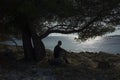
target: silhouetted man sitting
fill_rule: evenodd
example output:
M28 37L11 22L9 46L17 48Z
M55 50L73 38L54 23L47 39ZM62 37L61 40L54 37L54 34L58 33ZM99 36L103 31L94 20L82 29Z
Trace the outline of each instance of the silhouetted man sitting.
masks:
M60 47L62 45L62 41L58 41L58 44L55 46L54 51L54 58L57 59L62 57L65 62L68 63L69 63L66 57L66 53L67 51Z

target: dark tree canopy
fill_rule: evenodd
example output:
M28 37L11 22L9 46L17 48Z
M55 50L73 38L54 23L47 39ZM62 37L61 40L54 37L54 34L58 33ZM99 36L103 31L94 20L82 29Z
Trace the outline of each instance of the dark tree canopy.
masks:
M86 38L95 36L103 34L110 31L110 32L114 30L113 27L114 25L118 25L120 22L120 1L118 0L1 0L0 3L0 22L1 30L0 32L10 32L12 31L16 33L17 32L19 32L13 29L17 29L20 28L24 25L29 23L29 27L34 28L36 32L36 34L37 32L42 39L51 33L61 33L65 34L74 33L76 32L79 33L79 36L82 40L82 38Z
M44 37L49 34L52 33L61 33L66 34L78 32L80 40L81 39L87 39L87 38L96 36L105 34L106 32L110 32L114 31L114 27L112 26L118 25L120 22L120 3L119 5L120 1L118 0L68 0L69 4L68 6L67 3L67 2L63 1L59 0L53 0L52 4L49 4L49 0L46 0L48 4L45 5L45 10L48 10L47 14L48 13L49 13L48 16L44 16L42 21L38 22L37 28L38 32L39 33ZM60 3L59 1L60 1L62 2ZM57 3L58 1L59 3ZM67 7L65 6L67 5Z

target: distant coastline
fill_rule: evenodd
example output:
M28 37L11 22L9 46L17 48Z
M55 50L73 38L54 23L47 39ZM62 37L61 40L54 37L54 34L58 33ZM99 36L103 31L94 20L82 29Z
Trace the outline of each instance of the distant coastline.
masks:
M84 42L80 42L75 40L75 37L77 37L77 34L68 34L70 35L60 34L54 33L43 39L43 41L45 45L46 49L48 49L53 50L55 46L56 45L58 40L61 40L63 42L63 46L62 47L67 50L71 52L87 52L85 51L92 52L98 52L103 51L101 52L106 52L114 54L120 53L120 31L119 29L115 31L116 32L105 34L107 35L100 36L93 39L90 39ZM4 42L0 42L0 44L10 45L14 46L16 44L11 41L2 41ZM16 42L18 46L22 46L22 41L14 38L14 39Z
M75 41L73 35L72 37L70 36L48 36L47 38L43 39L43 41L45 45L46 49L48 49L53 50L55 46L56 45L58 40L59 40L63 41L63 45L62 47L67 50L71 52L87 52L85 51L90 52L101 52L99 51L115 54L120 53L120 35L109 35L111 36L106 36L95 38L97 39L92 39L85 42L80 42L82 43ZM16 45L11 41L7 41L3 42L0 42L0 44L10 45L14 45L12 46ZM21 40L17 40L16 38L16 43L17 41L18 46L22 46L22 42Z

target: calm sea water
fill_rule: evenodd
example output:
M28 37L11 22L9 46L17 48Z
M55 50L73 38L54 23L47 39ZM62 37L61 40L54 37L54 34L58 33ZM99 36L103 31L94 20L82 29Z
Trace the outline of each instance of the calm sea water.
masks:
M97 52L101 51L111 53L120 53L120 30L115 33L112 34L114 35L109 35L102 37L97 37L94 39L90 39L84 42L79 42L75 40L74 41L75 35L56 35L58 34L51 35L47 37L44 39L43 40L44 43L46 48L49 49L53 50L59 39L60 40L63 42L62 47L63 48L69 51L74 52L86 51L93 52ZM0 43L10 45L16 45L10 41L6 41L4 42L0 42ZM16 40L17 44L20 46L22 46L22 41L20 40ZM116 34L117 32L117 36Z
M102 51L110 53L120 53L120 36L116 36L102 37L96 37L95 39L91 39L87 41L83 42L79 42L75 41L73 37L72 38L68 36L50 36L46 38L42 41L45 43L46 48L53 50L55 45L56 45L58 40L61 40L63 42L62 47L63 48L69 51L75 52L86 51L93 52L97 52Z
M79 42L75 40L74 41L75 35L63 35L65 36L58 34L59 35L55 34L54 34L50 36L49 36L42 41L45 43L46 48L53 50L55 45L56 45L58 40L61 40L63 42L62 47L67 50L73 52L87 51L92 52L97 52L101 51L115 54L118 53L120 53L120 28L119 28L120 26L118 27L119 29L112 33L109 33L102 37L97 37L93 39L90 39L84 42Z

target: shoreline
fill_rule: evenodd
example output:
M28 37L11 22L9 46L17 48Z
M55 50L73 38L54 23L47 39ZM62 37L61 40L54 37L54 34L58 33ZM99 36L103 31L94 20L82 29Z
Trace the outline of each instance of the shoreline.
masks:
M115 37L111 38L113 37L105 38L101 38L99 37L94 40L92 39L91 41L91 39L87 41L81 43L76 41L70 37L66 36L67 37L58 36L54 36L50 37L51 36L47 37L44 39L43 40L44 44L47 49L49 49L53 50L55 46L56 45L58 40L64 41L63 42L63 43L62 47L68 51L73 52L77 52L75 53L82 52L87 52L85 51L90 52L100 52L100 51L109 53L116 54L120 53L120 48L119 50L120 44L120 38ZM18 46L22 46L22 42L19 40L17 41L18 45ZM14 46L14 43L10 42L11 46L13 44Z
M103 52L103 53L107 53L107 54L115 54L115 55L119 55L120 54L120 52L117 53L112 53L112 52L105 52L105 51L96 51L96 52L95 51L71 51L71 50L67 50L68 52L70 52L70 53L77 53L77 54L83 52L84 54L85 52L89 52L89 53L100 53ZM22 50L22 48L23 46L18 46L16 47L16 45L7 45L7 44L0 44L0 48L10 48L11 50L13 50L13 51L15 50L15 47L17 49L18 48ZM53 51L54 50L48 49L47 47L46 50ZM11 48L10 47L11 47Z

